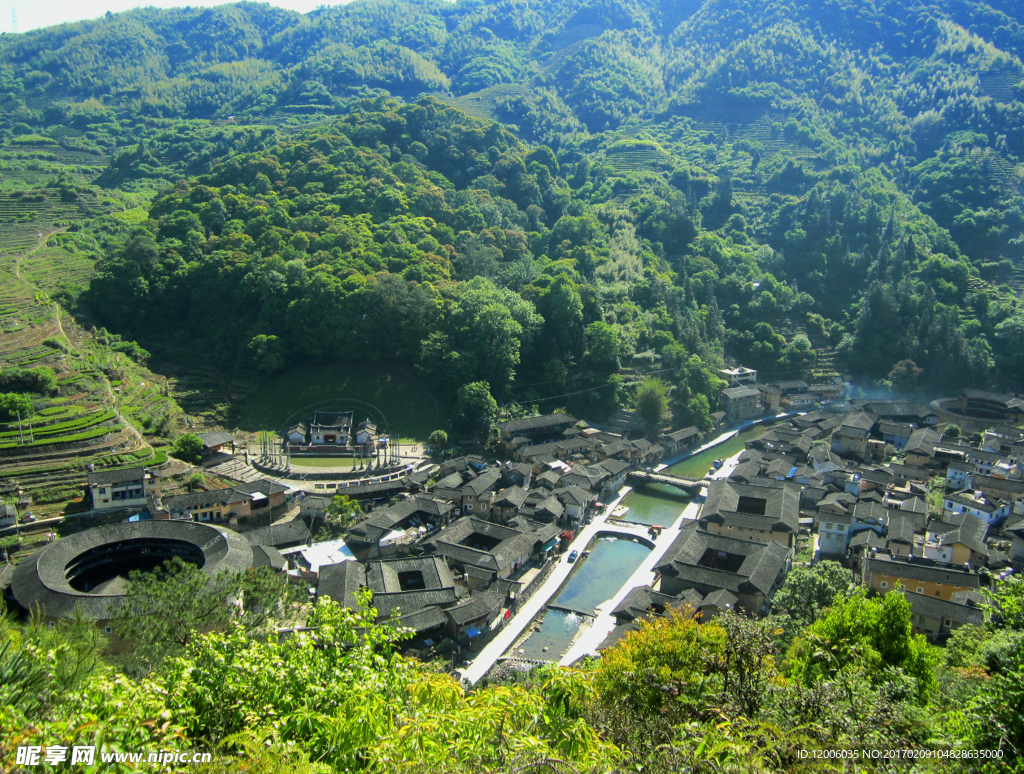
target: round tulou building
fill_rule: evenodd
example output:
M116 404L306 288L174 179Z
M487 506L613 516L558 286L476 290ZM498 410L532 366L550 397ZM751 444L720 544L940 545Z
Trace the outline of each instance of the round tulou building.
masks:
M58 540L35 552L15 568L11 578L9 597L24 613L37 612L48 621L75 617L76 611L101 625L113 618L124 597L127 578L132 571L151 571L175 556L200 568L211 577L224 570L237 571L261 564L260 546L255 546L237 533L214 525L178 520L155 520L96 527Z

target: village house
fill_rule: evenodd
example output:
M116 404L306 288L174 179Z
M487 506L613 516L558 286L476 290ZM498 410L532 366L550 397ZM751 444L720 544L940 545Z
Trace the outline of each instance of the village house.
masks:
M459 597L455 582L445 562L439 557L409 557L400 559L371 561L364 565L358 562L346 561L328 565L320 569L317 585L317 597L329 597L343 607L354 609L357 605L357 591L367 588L371 593L371 603L378 612L378 620L393 620L395 624L412 629L417 637L443 636L448 622L442 611L457 604Z
M150 496L157 491L152 477L144 466L124 469L95 471L88 474L87 483L89 495L93 510L120 509L145 506Z
M934 521L929 524L924 538L919 547L918 554L937 563L963 566L981 567L986 565L990 554L985 538L988 531L988 523L965 514L957 516L950 516L948 521Z
M905 464L917 467L932 468L939 466L935 461L935 448L941 441L941 434L933 428L918 428L912 432L904 449L906 454Z
M906 447L912 433L915 428L912 424L899 422L887 421L879 422L877 430L881 435L884 442L891 445L898 451L903 451Z
M367 450L372 450L376 447L377 433L377 428L376 424L368 420L364 420L357 425L355 433L355 443Z
M563 433L579 421L569 415L558 413L512 420L498 425L500 436L500 443L506 450L510 451L525 444L529 446L546 443L563 438Z
M237 439L231 434L223 431L215 431L198 434L198 436L203 445L203 450L202 457L204 462L213 460L220 454L226 454L225 449L230 448L230 454L234 454Z
M154 518L185 519L202 522L217 522L251 516L251 504L253 496L233 488L225 488L164 497L157 501L157 512L153 513Z
M309 545L313 538L307 526L298 519L240 533L251 544L272 547L280 551Z
M493 501L491 511L492 520L501 523L506 523L516 518L528 498L528 492L519 486L512 486L498 492Z
M700 443L702 436L701 432L695 426L690 426L661 436L660 443L665 450L666 454L671 455L679 454L690 450L694 448Z
M441 499L434 492L429 495L417 495L397 502L387 507L374 510L364 519L349 529L346 534L346 541L356 557L360 559L378 558L408 551L417 540L445 525L458 515L457 507L451 502Z
M807 392L816 395L820 401L835 401L842 400L846 391L846 386L842 383L822 383L820 384L812 384L807 388Z
M461 488L461 510L463 514L472 514L483 517L490 513L491 508L494 498L494 489L500 484L501 474L496 468L489 467L467 481Z
M871 432L875 425L875 417L861 412L850 414L834 431L831 440L831 449L835 454L864 458L868 456L868 443Z
M949 601L955 592L978 590L981 583L976 572L915 557L899 558L878 552L865 557L862 568L862 583L878 593L884 593L896 587L897 583L905 590Z
M1010 514L1012 507L1012 502L990 497L978 491L964 491L947 495L943 502L943 515L968 514L990 525L998 522Z
M754 386L738 386L726 389L722 393L722 407L725 412L729 422L734 423L759 416L762 412L761 405L761 392Z
M765 613L771 598L783 582L790 566L790 551L783 545L774 541L765 543L738 539L704 531L695 524L687 524L668 548L660 564L655 568L656 576L654 587L661 593L676 596L692 588L705 597L720 590L727 591L736 597L737 605L752 614Z
M473 517L463 517L428 538L420 545L426 553L444 557L452 571L465 574L467 587L472 588L488 587L493 580L511 578L533 557L542 562L557 545L560 529L557 525L532 523L533 529L527 531L480 520Z
M1014 561L1024 563L1024 515L1013 514L1007 521L1001 533L1010 539L1011 543L1011 556Z
M953 631L965 624L980 626L984 623L984 614L979 604L980 594L969 592L959 592L953 595L953 599L948 601L924 594L904 590L902 592L911 606L911 624L914 633L923 634L933 642L944 642Z
M782 395L781 391L776 386L757 383L759 384L751 385L759 390L762 410L773 414L778 413L781 407Z
M1007 394L972 388L963 388L960 393L958 404L959 412L968 416L995 421L1017 424L1024 420L1024 399Z
M760 542L775 542L791 550L795 545L795 537L799 529L799 489L785 484L779 484L761 479L756 483L746 484L725 480L715 480L709 483L707 498L701 509L698 519L701 528L713 534Z

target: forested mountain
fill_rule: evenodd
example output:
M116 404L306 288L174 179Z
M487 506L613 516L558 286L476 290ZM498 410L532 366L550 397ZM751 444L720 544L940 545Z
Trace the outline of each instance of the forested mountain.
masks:
M359 1L302 16L250 2L210 9L142 10L0 39L3 136L11 148L45 143L112 156L95 186L157 194L145 218L94 222L80 243L102 259L85 302L102 323L148 342L196 343L236 367L273 371L295 360L392 357L414 360L441 390L483 379L501 400L527 402L565 395L576 410L603 412L625 399L633 376L657 371L676 383L677 419L700 421L697 393L714 403L718 386L709 372L725 355L777 377L824 376L834 367L862 378L915 385L893 366L912 359L928 389L1011 385L1024 355L1024 314L1021 310L1024 149L1024 9L1009 0L757 2L753 0L420 2Z

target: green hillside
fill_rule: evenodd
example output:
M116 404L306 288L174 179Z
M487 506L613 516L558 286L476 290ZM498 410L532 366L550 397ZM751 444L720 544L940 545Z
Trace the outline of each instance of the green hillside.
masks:
M271 370L302 361L373 357L352 319L374 326L370 288L391 282L397 293L435 297L391 351L404 359L430 360L430 346L454 345L449 310L469 277L483 275L508 299L514 292L547 326L525 331L500 374L449 363L432 376L442 391L484 377L500 400L528 402L573 392L577 410L600 412L628 398L607 376L658 371L681 383L677 412L681 421L692 393L679 364L694 354L712 368L724 354L778 377L823 376L836 367L866 382L887 379L896 362L912 359L932 392L964 385L1011 387L1020 361L1022 226L1024 28L1014 3L762 3L722 0L715 2L353 3L303 16L249 3L211 9L143 10L1 39L5 190L38 185L39 170L69 170L84 185L149 196L188 175L190 192L163 193L133 228L101 226L99 282L81 301L104 325L169 350L187 340L234 368L253 367L253 339L274 336ZM376 203L340 194L323 165L311 175L312 154L335 168L338 133L366 160L343 172L350 186L369 178ZM113 305L109 276L124 284L131 244L155 243L127 299L153 307L154 315L131 315ZM555 277L581 297L581 310L554 342L545 302ZM233 204L193 228L166 224L210 196L223 203L226 185ZM333 284L338 324L325 336L311 295ZM603 322L616 352L595 355L585 330ZM257 305L249 285L268 273L287 279ZM248 197L261 196L278 238L267 239ZM167 342L165 316L183 312L189 328ZM434 100L505 127L504 131L443 111ZM241 222L253 244L223 236ZM433 123L406 127L425 108ZM210 271L232 286L215 291ZM472 134L472 152L455 146Z

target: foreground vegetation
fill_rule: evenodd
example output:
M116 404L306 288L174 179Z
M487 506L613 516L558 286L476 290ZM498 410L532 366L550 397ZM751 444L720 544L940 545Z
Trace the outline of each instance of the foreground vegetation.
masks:
M209 580L198 569L178 562L158 581L136 574L114 628L135 646L117 657L103 654L104 639L88 621L65 622L52 629L35 620L23 626L5 618L0 633L0 758L9 771L16 745L95 744L108 751L165 748L211 750L214 763L188 770L266 772L393 771L518 771L529 764L549 770L666 772L683 770L716 772L891 771L892 761L808 758L799 751L908 749L932 753L895 768L918 771L1022 771L1024 634L1021 582L1000 583L990 624L959 629L943 650L911 634L910 606L899 592L873 599L851 589L849 573L829 561L793 574L775 600L780 616L757 621L731 613L700 623L680 612L646 622L599 659L574 668L544 667L526 675L511 673L470 691L433 665L398 655L404 632L378 622L373 609L348 610L325 598L309 609L297 605L282 583L261 571ZM222 602L224 593L245 594L247 612L231 615ZM956 758L970 749L996 751L1000 759ZM275 621L305 624L289 635L273 634Z

